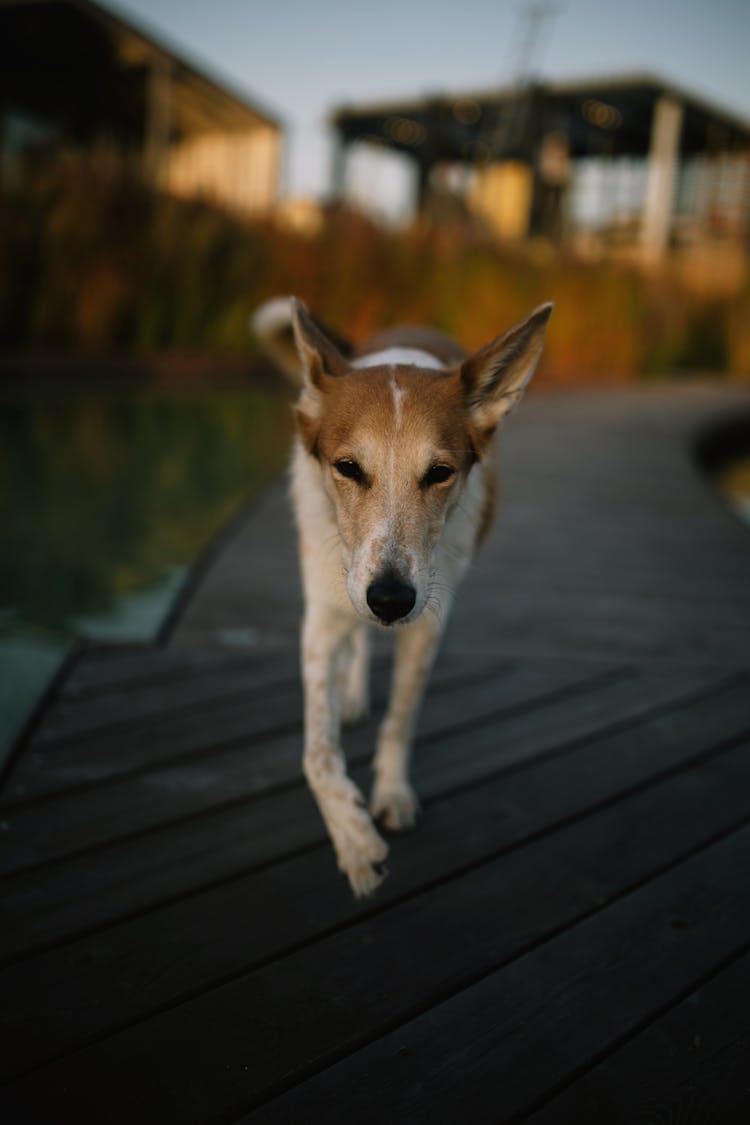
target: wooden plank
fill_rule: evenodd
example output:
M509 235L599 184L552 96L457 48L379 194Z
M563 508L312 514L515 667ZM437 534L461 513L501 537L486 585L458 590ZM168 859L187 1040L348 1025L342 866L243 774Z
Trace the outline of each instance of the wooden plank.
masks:
M301 855L269 870L238 880L55 951L13 965L0 974L0 988L5 1002L7 1041L0 1073L8 1074L68 1050L98 1035L243 973L339 927L362 921L365 911L351 902L334 876L330 855ZM720 832L750 810L743 778L750 782L748 743L707 759L698 748L698 762L689 766L697 748L708 745L705 708L683 716L675 729L665 718L646 724L635 742L620 735L621 752L613 739L571 753L566 759L545 763L431 805L420 831L410 838L395 873L366 911L379 912L424 888L519 847L547 832L559 832L549 846L571 859L565 842L579 829L567 827L572 816L604 818L595 834L609 843L601 863L606 869L623 836L629 835L631 855L657 868ZM659 827L667 821L675 827L668 837ZM643 792L657 769L662 779ZM615 756L619 767L611 772L607 764ZM696 730L703 727L703 742L696 741ZM250 908L253 912L253 924L244 924ZM601 812L602 803L622 802Z
M542 400L507 431L508 494L503 521L467 584L446 640L451 657L552 653L595 672L621 654L669 669L661 684L651 672L505 711L479 687L439 695L434 731L425 726L416 770L427 813L420 831L393 841L393 874L375 901L355 906L335 871L314 807L298 778L299 713L283 690L260 709L217 697L208 676L204 707L180 718L180 678L160 672L152 688L133 664L122 683L106 676L60 707L42 772L30 754L21 764L31 788L17 798L10 838L19 864L35 865L1 884L11 915L0 939L16 962L0 975L0 989L21 1017L8 1060L23 1070L59 1053L63 1058L5 1091L20 1096L19 1118L99 1120L103 1107L126 1120L226 1120L287 1089L270 1119L417 1119L422 1107L434 1121L524 1115L607 1064L618 1067L631 1046L630 1075L653 1056L648 1033L697 994L747 943L747 893L739 884L748 846L718 855L708 842L747 814L747 748L726 746L748 729L747 683L687 703L721 669L748 667L747 538L686 467L688 432L717 398L671 393ZM177 630L204 639L232 617L291 640L297 607L291 548L277 573L278 545L291 537L288 516L267 510L238 536ZM738 1064L747 1029L737 1025L736 1039L723 1038L704 1071L707 1091L728 1075L725 1108L739 1095ZM674 1097L647 1092L646 1111L692 1114L696 1104L673 1083ZM357 777L365 778L370 727L349 740ZM399 1031L416 1036L412 1058L391 1051ZM268 547L253 574L248 584L248 561L260 540Z
M242 745L223 750L207 745L206 753L171 763L167 768L153 768L122 780L61 795L58 799L6 810L3 820L6 846L0 854L1 876L107 843L122 837L262 793L266 789L301 780L301 700L296 692L292 700L285 694L264 699L257 725L273 723L260 744L258 731L248 730ZM485 677L470 686L461 681L444 681L427 702L421 738L445 737L453 731L466 729L466 718L456 721L455 691L461 690L461 703L475 723L531 705L542 706L551 696L599 687L602 674L577 676L557 668L550 676L534 668L503 669L499 675ZM347 741L350 759L357 762L372 751L376 728L371 724L352 732ZM385 692L385 682L380 683L380 695Z
M472 1121L497 1120L496 1080L502 1076L503 1115L517 1113L623 1032L670 1002L698 977L747 945L750 909L744 874L750 861L750 826L670 867L680 853L661 827L663 816L687 832L689 852L707 842L696 811L703 805L703 772L684 806L672 781L656 795L650 791L469 872L382 913L82 1050L10 1084L10 1095L35 1109L55 1105L63 1112L85 1112L114 1092L112 1122L132 1120L137 1106L147 1106L154 1117L190 1122L234 1116L320 1068L323 1072L283 1097L261 1120L366 1120L375 1106L382 1120L448 1120L462 1109ZM746 790L750 767L746 752L721 762L722 777L707 804L723 816L725 793ZM422 1081L418 1093L411 1085L415 1065ZM350 1051L356 1052L338 1067L329 1064Z
M98 732L69 744L58 745L43 754L28 751L18 764L4 795L3 807L24 804L32 800L154 768L163 763L180 762L206 754L213 756L218 748L236 743L244 747L260 738L295 729L301 725L302 707L301 687L296 676L263 694L260 701L250 693L238 699L217 701L214 706L202 705L198 719L194 713L150 718L133 728L109 731L105 739ZM468 677L483 680L509 667L509 660L483 659L481 669L477 671L477 660L459 667L447 659L436 672L432 688L463 684ZM373 670L373 690L376 703L386 695L387 671L383 661L376 661ZM559 663L549 662L545 665L553 671L560 668ZM590 664L580 674L590 673Z
M18 957L147 909L269 865L309 847L320 847L320 879L332 880L332 860L314 804L302 785L253 804L241 803L119 843L25 874L9 877L2 884L0 951L3 957ZM670 710L650 720L642 739L650 754L649 763L652 773L675 764L692 747L702 751L748 731L747 690L740 684L692 706ZM603 779L596 770L587 783L576 775L576 788L571 797L571 809L585 807L586 792L609 793L618 779L627 785L643 766L634 765L632 746L636 732L641 739L642 727L626 728L604 739L602 728L575 727L576 710L561 703L556 709L559 730L578 731L578 745L594 744L595 761L599 746L610 747ZM417 766L417 784L425 801L443 795L455 801L451 785L444 787L433 760ZM421 832L396 841L399 852L424 849ZM522 741L506 764L508 769L531 760ZM466 739L449 740L445 753L466 758ZM567 755L560 758L560 784L568 774ZM468 832L467 821L451 828L452 835ZM512 719L498 727L507 739L512 728ZM366 765L357 779L367 786ZM349 903L344 885L336 891ZM402 877L400 865L391 880ZM548 772L555 759L544 763Z
M81 738L109 734L113 728L140 726L146 720L174 713L197 712L207 706L221 705L235 697L250 699L262 697L270 688L299 681L295 664L286 654L264 659L204 669L200 675L189 677L182 675L135 686L131 683L111 685L86 698L83 703L64 700L50 708L32 742L32 747L39 752L54 753L56 746Z
M119 689L126 687L138 690L143 686L178 678L189 679L223 667L230 669L239 665L252 665L263 658L262 654L250 649L203 645L186 647L142 645L115 647L104 644L92 644L87 649L61 688L60 701L79 704L112 688Z
M241 1120L266 1125L323 1119L328 1122L402 1120L416 1123L468 1120L479 1125L520 1119L544 1095L678 999L694 982L717 970L727 959L747 950L750 909L742 867L750 860L750 828L745 828L519 959L461 989L443 1002L437 994L432 1005L405 1023ZM325 1062L320 1054L311 1067ZM237 1066L239 1049L231 1061Z
M219 746L235 742L250 743L253 739L296 728L300 720L300 690L294 685L281 683L275 691L267 690L261 701L253 698L219 702L215 708L204 707L199 715L190 711L186 714L168 715L159 720L153 717L138 728L94 734L67 745L56 746L53 753L25 752L4 791L3 810L38 799L61 795L67 790L96 785L137 772L151 769L162 763L203 755Z
M644 673L602 684L598 689L579 693L574 697L541 708L526 710L499 727L492 724L476 726L459 745L433 735L428 764L422 755L417 756L415 767L419 785L447 791L456 786L469 784L530 759L564 752L579 741L597 737L637 723L650 713L684 704L705 691L710 692L722 681L711 678L707 684L702 675L694 679L683 674L677 679ZM747 702L747 687L743 693Z
M674 416L691 397L672 394L669 402L636 396L601 404L586 395L547 403L532 399L503 436L503 472L508 490L498 530L480 559L461 605L462 635L467 636L475 625L481 634L488 616L501 651L503 631L521 639L517 652L608 652L623 659L653 659L680 663L748 665L747 542L745 530L730 520L704 480L692 468L686 454L691 435ZM690 400L694 426L702 425L708 400ZM498 588L513 589L513 598L487 600ZM657 595L671 589L680 596L643 597L650 587ZM725 629L714 628L717 618L729 623Z
M717 974L596 1065L527 1119L530 1125L629 1125L633 1122L676 1122L712 1125L750 1120L750 1081L747 1074L750 1055L750 1011L746 1001L750 993L750 955L744 955Z
M642 666L648 662L658 663L673 671L680 667L697 671L701 669L749 670L748 641L750 619L737 628L713 630L708 622L698 626L676 608L672 619L661 624L645 620L634 605L618 617L606 612L597 615L591 612L585 593L565 597L566 610L549 618L535 611L535 599L531 599L526 611L511 603L490 617L481 605L466 606L462 614L461 631L456 637L457 644L521 659L542 658L587 652L589 656ZM540 608L546 600L541 589L537 601Z
M705 630L720 633L724 642L729 643L738 640L736 634L746 629L750 620L750 600L746 592L743 598L731 601L717 592L710 598L695 599L686 594L681 597L660 592L650 596L642 592L636 594L614 588L609 575L601 574L603 589L581 587L578 575L574 594L561 582L558 574L548 576L543 587L525 591L514 591L513 597L498 607L502 615L508 611L520 616L533 614L539 620L552 624L569 619L580 611L592 619L608 619L619 624L634 616L640 627L650 631L659 631L669 624L676 632L684 629L680 609L689 608L688 629L698 635ZM474 612L483 609L477 598Z
M189 889L270 861L322 839L321 827L313 805L300 777L298 736L284 742L262 745L271 769L286 757L297 783L290 792L277 793L270 805L264 802L248 807L244 798L233 791L229 805L166 825L159 819L157 835L144 834L50 865L48 871L40 870L6 879L3 885L3 911L12 924L0 929L1 955L20 950L41 937L48 942L56 932L56 921L63 921L63 933L71 924L89 926L108 918L113 909L115 917L163 899L186 893ZM520 676L511 683L514 701L510 713L519 706ZM434 714L439 727L448 696L438 696L440 707ZM535 692L540 682L532 677L529 699L542 702ZM247 769L247 752L243 747L242 766ZM198 792L205 791L205 777ZM262 768L254 775L263 778Z

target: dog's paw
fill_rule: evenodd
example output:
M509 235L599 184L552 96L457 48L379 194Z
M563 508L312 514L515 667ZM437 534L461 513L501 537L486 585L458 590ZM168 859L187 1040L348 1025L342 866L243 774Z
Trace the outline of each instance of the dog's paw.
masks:
M339 808L334 820L329 820L329 828L340 869L346 874L355 897L362 898L374 892L387 876L385 864L389 849L387 844L378 833L370 816L360 799L343 808Z
M349 834L345 846L336 848L339 867L347 877L356 898L363 898L373 893L385 879L388 873L385 864L389 849L386 843L376 830L367 812L362 814L367 820L367 826L363 822L354 839L354 834Z
M354 896L358 899L367 897L376 891L387 876L388 872L385 862L388 853L388 849L381 837L377 837L385 847L378 849L377 854L383 855L380 860L359 854L355 857L351 857L347 866L342 868L348 879Z
M379 821L389 830L397 831L414 827L419 810L419 802L415 792L408 782L386 784L376 781L370 804L370 810L373 818Z

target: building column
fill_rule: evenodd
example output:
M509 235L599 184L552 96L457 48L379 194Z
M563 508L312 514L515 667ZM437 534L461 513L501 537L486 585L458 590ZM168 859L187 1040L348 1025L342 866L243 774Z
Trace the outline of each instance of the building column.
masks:
M147 80L147 91L144 148L144 177L149 185L155 188L163 187L166 174L168 160L171 124L171 62L165 57L157 55L150 62Z
M683 106L670 97L662 96L655 104L653 111L646 191L642 220L641 243L644 258L649 261L656 261L662 256L668 244L671 228L675 187L679 158L679 146L683 117Z
M331 202L341 204L345 202L347 189L347 166L348 144L338 129L334 129L332 140L331 175L331 185L330 194Z
M423 158L418 160L418 171L416 191L416 210L419 216L424 214L426 210L428 201L430 181L430 177L433 165Z

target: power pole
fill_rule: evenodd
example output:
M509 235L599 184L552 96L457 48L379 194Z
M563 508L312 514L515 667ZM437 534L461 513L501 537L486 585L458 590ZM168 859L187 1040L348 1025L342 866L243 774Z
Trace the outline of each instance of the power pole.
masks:
M539 43L540 37L546 23L559 12L559 6L551 0L527 0L519 11L520 33L520 42L515 63L512 69L514 86L521 88L530 82L532 75L532 60Z

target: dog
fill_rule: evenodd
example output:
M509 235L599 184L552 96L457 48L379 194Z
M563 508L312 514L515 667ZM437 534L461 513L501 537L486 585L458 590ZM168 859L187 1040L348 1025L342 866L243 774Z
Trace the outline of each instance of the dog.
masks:
M333 844L338 863L357 898L371 894L385 878L388 847L375 825L398 831L413 826L420 806L409 779L409 760L418 712L456 590L494 517L496 476L492 458L493 434L520 399L538 363L553 303L542 304L514 327L471 356L448 336L427 328L388 329L358 348L334 335L295 298L277 298L259 307L251 322L271 359L300 386L290 484L298 532L305 603L301 642L304 692L304 772ZM371 625L395 630L395 656L390 700L377 737L370 808L348 774L340 740L341 723L357 721L368 711L368 632Z

